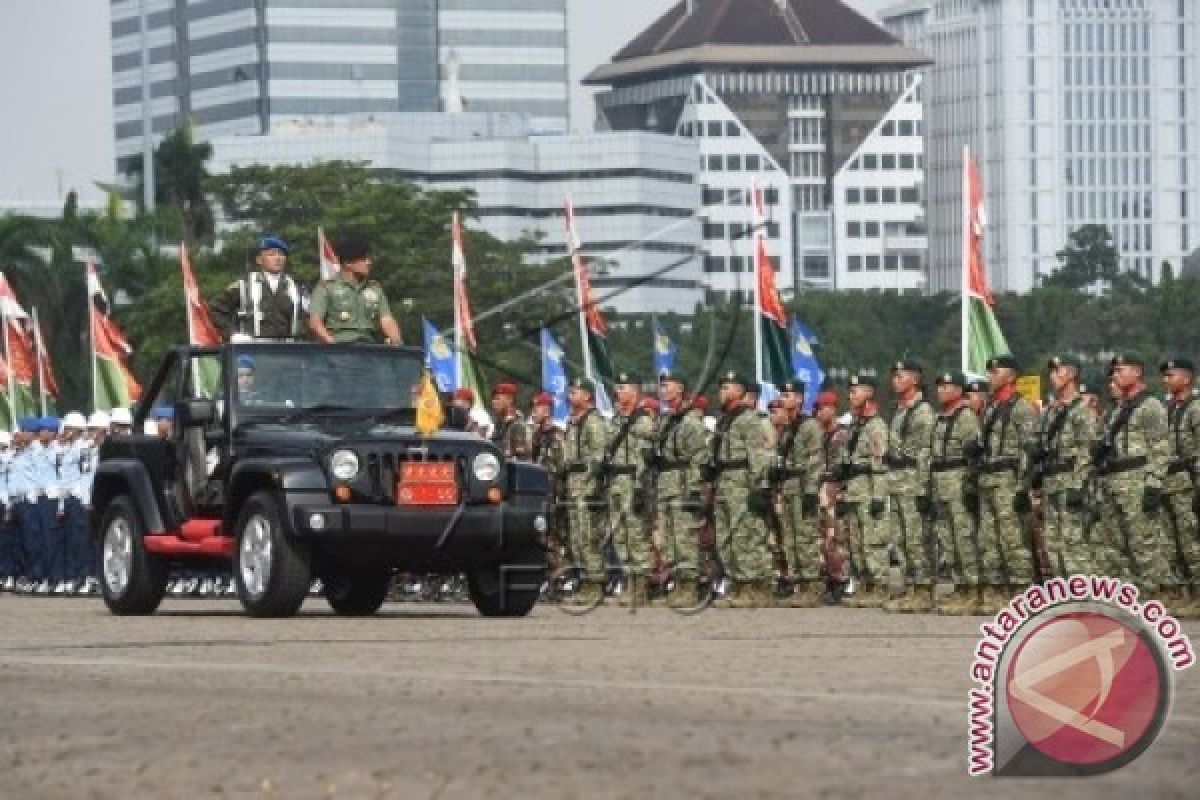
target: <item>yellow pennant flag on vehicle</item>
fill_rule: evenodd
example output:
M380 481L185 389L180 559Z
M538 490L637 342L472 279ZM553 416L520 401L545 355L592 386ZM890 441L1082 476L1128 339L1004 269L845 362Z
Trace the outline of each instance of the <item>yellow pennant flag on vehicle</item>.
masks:
M415 427L422 437L432 436L442 425L445 420L440 397L430 372L426 370L423 374L417 404L417 409Z

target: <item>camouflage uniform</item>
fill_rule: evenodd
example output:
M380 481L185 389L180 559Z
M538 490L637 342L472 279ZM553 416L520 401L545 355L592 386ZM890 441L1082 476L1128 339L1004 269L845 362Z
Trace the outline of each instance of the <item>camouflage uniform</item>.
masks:
M1111 417L1105 433L1100 469L1103 475L1101 486L1101 515L1106 524L1102 528L1106 540L1102 542L1101 563L1108 575L1137 583L1146 592L1156 592L1168 579L1169 568L1160 528L1163 521L1160 509L1151 499L1160 496L1168 470L1170 448L1166 407L1159 399L1144 391L1134 397L1125 400Z
M1025 444L1035 425L1034 411L1025 399L1010 388L1011 394L1001 399L993 397L985 410L981 438L983 450L978 469L980 512L978 533L983 583L988 586L1029 585L1034 581L1034 564L1030 538L1023 522L1014 507L1019 484L1019 476L1024 474Z
M655 445L657 470L656 493L656 508L663 560L689 579L695 579L701 564L698 546L698 532L702 525L701 471L708 460L708 439L702 416L695 408L663 417Z
M530 458L532 462L546 468L550 474L552 485L552 510L547 538L547 548L552 572L558 570L562 565L562 551L566 537L565 515L559 509L565 510L565 476L561 471L563 464L563 439L561 431L554 425L548 422L543 425L532 429L530 438L531 444Z
M781 519L786 559L790 566L792 578L799 582L814 582L819 579L820 559L819 495L824 468L824 434L817 420L800 414L787 428L780 440L778 449L783 476L781 487L782 507Z
M501 450L507 458L522 460L529 460L531 452L531 435L529 427L520 412L514 410L509 416L496 422L492 440Z
M968 443L977 442L980 432L978 418L965 403L953 409L940 411L935 420L930 440L929 476L934 533L940 560L949 566L956 587L979 587L981 583L981 560L975 533L975 522L964 501L970 477L970 466L966 453Z
M892 534L895 538L909 585L928 585L933 575L926 546L923 514L918 509L918 503L924 504L927 500L931 432L934 424L934 411L919 393L908 407L898 409L890 423L888 456L886 460L889 471L889 484L892 503Z
M563 464L566 477L566 495L568 524L567 547L571 564L585 569L589 580L599 582L605 580L606 570L602 551L607 513L607 500L601 496L603 464L607 445L607 424L596 409L589 409L584 413L571 419L563 440Z
M650 544L642 518L648 511L644 506L645 499L641 488L643 473L646 468L646 453L653 447L656 431L653 419L644 411L635 410L630 414L616 413L610 424L606 460L609 479L609 523L612 527L614 545L620 562L639 576L648 576L651 572Z
M840 515L850 540L851 551L859 577L868 587L867 595L878 592L877 600L881 601L888 577L890 544L888 532L887 505L888 481L885 461L888 439L888 426L878 415L857 417L837 472L843 483Z
M1094 418L1080 397L1076 397L1067 404L1058 404L1046 414L1041 450L1044 519L1043 536L1051 570L1055 575L1090 574L1093 569L1089 545L1085 536L1085 488L1091 469L1090 447L1096 435Z
M1168 422L1171 453L1164 488L1164 508L1172 537L1167 544L1174 579L1181 584L1190 583L1193 601L1200 599L1200 537L1195 510L1196 489L1195 482L1200 472L1200 391L1194 389L1181 400L1172 398L1168 405Z
M768 434L757 414L747 408L739 408L725 414L720 421L712 445L712 459L716 472L714 483L714 526L718 553L727 576L737 584L754 584L763 590L772 577L773 565L772 550L766 523L766 514L769 501L767 489L768 472L773 460L774 437Z

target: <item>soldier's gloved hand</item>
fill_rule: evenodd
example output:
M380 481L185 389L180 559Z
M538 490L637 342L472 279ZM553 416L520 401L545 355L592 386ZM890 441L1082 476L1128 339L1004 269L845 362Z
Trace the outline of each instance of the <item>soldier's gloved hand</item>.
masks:
M803 514L811 514L816 513L819 509L820 503L818 494L813 493L807 493L802 496L801 503L801 509Z
M1064 504L1066 508L1071 511L1080 511L1084 509L1086 504L1083 491L1079 489L1069 488L1064 491Z
M1017 513L1021 514L1030 513L1033 507L1031 493L1027 490L1018 490L1015 494L1013 500L1013 510Z
M915 499L915 507L919 514L925 515L929 514L932 508L930 498L926 495L918 495Z
M1142 511L1145 513L1155 513L1162 507L1162 493L1160 488L1154 487L1145 487L1143 491L1142 504Z
M869 504L869 512L872 518L878 520L882 518L887 510L887 501L880 498L873 498Z

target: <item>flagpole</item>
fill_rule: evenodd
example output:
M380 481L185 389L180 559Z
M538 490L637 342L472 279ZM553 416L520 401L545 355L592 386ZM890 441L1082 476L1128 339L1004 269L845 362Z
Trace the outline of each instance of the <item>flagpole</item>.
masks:
M582 281L582 271L587 268L579 251L580 247L575 226L573 207L569 194L566 198L566 217L569 248L576 288L581 344L585 373L588 380L595 381L588 337L587 316Z
M0 322L3 326L4 331L3 340L4 358L7 368L7 387L9 411L12 424L16 426L17 414L15 400L15 385L14 370L10 355L9 328L9 320L7 312L4 308L0 306Z
M44 348L38 316L37 306L32 306L31 312L36 359L36 371L39 390L39 403L40 413L43 417L47 415L47 395L45 383Z
M658 362L658 338L659 330L658 325L657 312L651 312L651 331L652 353L652 369L655 375L656 379L659 375Z
M97 387L97 381L98 373L95 334L95 296L93 292L93 279L95 271L94 264L89 261L86 268L88 272L86 282L87 303L89 324L88 337L91 354L90 362L91 366L92 411L98 410Z
M970 268L969 263L970 241L970 146L966 143L963 148L962 176L962 243L961 308L960 330L961 342L961 371L966 375L969 367L969 310Z
M758 226L762 224L763 210L760 206L759 186L756 180L752 185L752 207L753 211L752 228L753 235L751 241L753 248L752 262L753 266L754 304L752 317L753 321L755 356L755 379L760 386L763 382L763 353L761 307L761 282L759 258L759 237L761 233Z
M452 271L453 275L452 284L454 321L455 373L455 387L460 389L463 385L463 363L464 333L462 325L462 317L460 281L465 280L465 275L461 274L460 258L465 261L465 255L462 251L460 220L458 212L454 212L452 218Z

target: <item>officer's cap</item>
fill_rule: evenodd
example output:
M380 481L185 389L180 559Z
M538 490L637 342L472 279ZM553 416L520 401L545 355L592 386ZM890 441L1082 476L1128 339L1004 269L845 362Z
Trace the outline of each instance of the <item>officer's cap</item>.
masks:
M891 369L892 372L903 371L907 371L919 373L923 373L923 368L921 364L915 360L911 359L901 359L892 364Z
M51 416L47 416L39 419L39 432L45 432L57 434L60 429L60 421L57 417Z
M1078 357L1072 354L1061 354L1053 357L1049 360L1047 366L1050 371L1061 367L1072 367L1078 370L1082 370L1082 362Z
M720 377L719 385L734 384L739 385L748 391L758 391L757 382L751 379L746 375L736 370L729 370Z
M594 396L596 391L595 383L590 379L583 377L576 377L569 383L569 388L588 392L590 395Z
M267 250L278 250L287 255L289 252L288 244L280 237L272 234L266 234L259 238L257 244L256 251L261 252Z
M878 389L878 381L874 376L865 374L853 374L849 380L850 387L861 386L866 386L874 389Z
M18 419L18 430L24 433L37 433L40 429L40 419L36 417L29 416Z
M966 391L969 393L981 393L985 394L989 393L990 388L987 381L980 379L974 379L976 380L971 380L966 383Z
M343 264L368 258L370 254L370 244L365 238L355 235L347 235L340 239L336 244L335 250L340 260Z
M90 429L107 430L110 426L111 421L109 415L102 411L97 411L88 416L86 427Z
M806 383L798 378L794 378L780 384L778 387L780 393L789 393L804 394L806 390Z
M968 383L966 376L960 372L945 372L938 375L935 381L936 385L941 386L947 385L952 386L956 386L966 391Z
M80 412L70 412L62 419L62 425L63 429L67 429L84 430L87 426L86 418Z
M1003 368L1019 371L1020 367L1016 357L1010 354L1003 354L990 358L986 363L986 370L990 371Z
M504 395L515 398L518 392L517 386L510 382L502 382L495 385L491 392L491 396Z
M1195 373L1194 361L1186 357L1175 357L1164 361L1160 365L1160 373L1165 373L1172 370L1184 370Z
M664 370L659 373L658 381L660 384L670 382L674 382L686 387L687 384L685 379L679 374L670 370Z
M1123 366L1132 366L1144 368L1146 363L1145 358L1138 353L1133 351L1123 351L1116 354L1110 362L1110 367L1115 368Z
M116 408L111 411L111 424L115 426L132 426L133 422L132 415L129 409L125 408Z
M640 386L641 382L639 377L632 373L623 371L617 373L613 381L614 385L629 385Z

